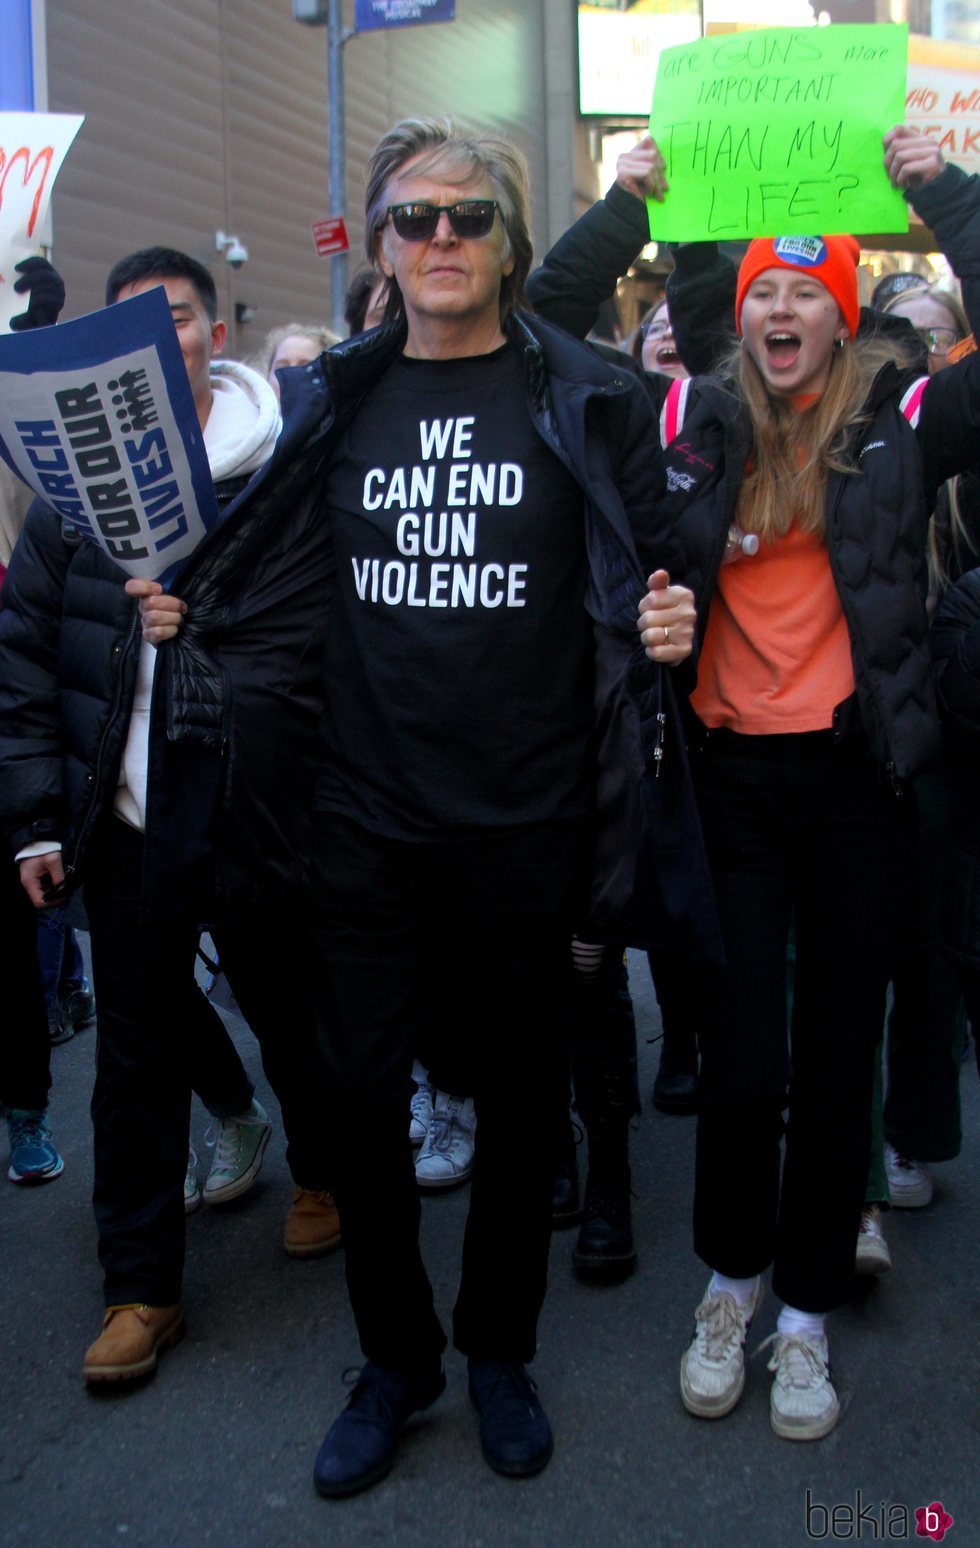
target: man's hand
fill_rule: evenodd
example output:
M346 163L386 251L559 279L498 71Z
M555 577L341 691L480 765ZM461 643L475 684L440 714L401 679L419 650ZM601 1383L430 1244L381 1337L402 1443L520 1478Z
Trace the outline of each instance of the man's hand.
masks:
M671 585L667 570L658 570L648 579L649 591L640 604L638 626L648 659L662 664L677 665L692 654L697 617L693 593L687 588Z
M127 582L125 588L128 595L139 599L143 638L156 646L177 636L188 606L180 599L165 593L161 585L155 581L134 578Z
M64 873L61 851L52 851L47 853L26 858L19 862L20 881L35 908L51 907L63 901Z
M23 331L55 324L65 302L65 288L62 278L48 261L39 256L26 258L17 264L14 272L22 276L13 284L15 293L27 296L27 310L10 319L10 331Z
M648 135L642 139L631 150L620 155L617 160L617 184L627 192L640 199L651 197L662 203L668 186L664 176L664 160L654 139Z
M941 174L946 164L935 139L927 135L921 134L902 124L891 129L883 138L885 150L884 164L886 172L895 188L913 190L923 187Z

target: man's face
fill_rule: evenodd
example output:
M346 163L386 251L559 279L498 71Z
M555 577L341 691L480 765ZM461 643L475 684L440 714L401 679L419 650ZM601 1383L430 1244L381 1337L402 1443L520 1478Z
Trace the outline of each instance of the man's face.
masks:
M209 367L212 356L220 352L224 345L227 331L224 323L211 321L193 284L185 278L167 278L151 277L121 288L116 299L121 301L161 286L166 293L195 402L199 407L202 401L210 402Z
M474 239L461 239L453 230L444 212L431 239L415 242L401 239L389 220L377 239L379 261L385 274L396 279L404 301L410 332L414 321L456 321L469 327L499 325L499 298L502 278L513 270L513 256L504 257L506 238L498 209L488 236ZM438 175L413 174L412 168L420 158L413 156L387 186L387 204L422 202L445 207L466 199L494 199L494 191L488 179L480 175L464 183L440 181Z

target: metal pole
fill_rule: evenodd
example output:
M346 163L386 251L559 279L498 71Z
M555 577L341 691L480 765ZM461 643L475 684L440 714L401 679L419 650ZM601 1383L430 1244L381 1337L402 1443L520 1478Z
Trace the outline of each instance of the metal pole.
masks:
M347 39L343 27L342 0L328 0L328 129L330 213L346 217L345 118L343 60L343 47ZM332 329L342 338L346 331L343 313L343 306L348 284L348 256L346 252L331 255L331 279Z

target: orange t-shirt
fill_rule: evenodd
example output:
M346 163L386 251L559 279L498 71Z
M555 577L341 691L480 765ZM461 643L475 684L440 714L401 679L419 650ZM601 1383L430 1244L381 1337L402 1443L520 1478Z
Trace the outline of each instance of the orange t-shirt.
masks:
M701 651L697 686L690 703L708 728L725 727L748 736L829 729L835 707L854 692L855 683L848 631L822 536L802 533L794 521L785 535L721 567ZM795 397L794 406L800 411L816 400L817 393Z
M811 731L830 728L834 708L854 691L855 684L848 631L832 575L826 544L820 536L801 532L795 522L784 536L760 546L758 551L721 567L699 661L698 684L690 702L703 723L711 728L724 727L749 735Z

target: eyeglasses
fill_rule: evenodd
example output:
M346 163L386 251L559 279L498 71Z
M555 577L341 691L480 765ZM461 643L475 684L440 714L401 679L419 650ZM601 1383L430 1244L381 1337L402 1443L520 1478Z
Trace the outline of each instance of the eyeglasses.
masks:
M644 339L655 339L662 338L672 332L671 323L659 320L654 320L641 326L641 334Z
M401 239L411 242L427 241L433 237L438 227L440 214L446 213L452 230L461 240L486 238L493 226L498 202L491 199L468 199L449 206L437 206L430 203L414 202L389 206L387 212L396 233Z
M915 330L929 353L938 357L946 357L958 341L958 334L951 328L920 328Z

